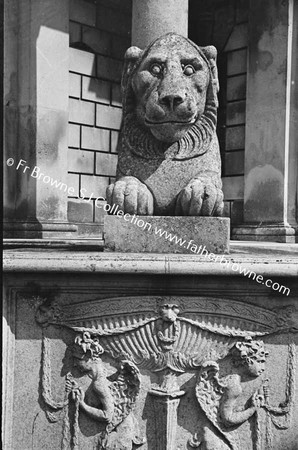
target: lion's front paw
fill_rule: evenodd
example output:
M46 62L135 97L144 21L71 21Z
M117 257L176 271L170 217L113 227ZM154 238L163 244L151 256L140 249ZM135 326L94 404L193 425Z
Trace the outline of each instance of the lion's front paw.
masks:
M195 178L179 193L176 204L175 215L202 216L221 216L223 211L223 194L221 189L215 185L215 184L209 177Z
M118 205L119 209L125 212L125 213L141 215L153 215L153 205L154 207L153 197L147 186L134 177L129 176L125 176L114 183L108 186L106 193L108 204L113 205L113 204Z

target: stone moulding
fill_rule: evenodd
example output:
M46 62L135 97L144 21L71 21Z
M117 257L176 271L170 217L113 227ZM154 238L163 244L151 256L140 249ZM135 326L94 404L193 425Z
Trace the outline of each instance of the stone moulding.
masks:
M65 251L58 251L44 252L40 250L34 251L34 259L31 251L10 251L5 253L4 266L7 273L60 273L125 274L133 274L182 275L194 275L203 276L207 275L231 277L239 277L239 273L231 269L232 263L236 263L249 270L269 278L275 277L286 277L292 280L298 277L297 254L297 249L293 246L289 248L282 245L269 251L267 246L240 246L231 241L231 254L224 257L231 263L227 266L214 261L209 261L204 257L200 257L196 255L154 254L123 254Z
M186 296L133 296L131 297L114 297L60 305L56 302L47 302L46 298L39 298L40 303L36 315L37 323L63 325L77 330L90 328L98 335L120 334L140 327L148 322L155 321L159 318L161 305L169 304L176 305L179 309L178 321L192 322L192 320L199 326L204 329L204 323L213 317L214 325L208 325L211 332L218 327L218 334L225 334L223 321L235 320L234 334L248 332L246 331L264 333L283 328L295 326L293 319L295 307L289 304L279 309L270 310L256 305L251 305L235 300L214 297ZM216 325L216 317L221 325ZM133 321L129 316L133 312ZM107 320L111 321L109 326Z

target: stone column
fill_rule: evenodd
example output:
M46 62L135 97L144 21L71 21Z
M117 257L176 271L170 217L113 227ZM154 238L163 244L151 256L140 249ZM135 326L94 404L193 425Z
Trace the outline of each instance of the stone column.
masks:
M150 43L157 38L162 35L169 32L175 32L184 36L187 36L188 32L188 0L133 0L132 29L132 45L135 45L141 48L145 48Z
M10 238L19 238L68 237L73 236L76 227L67 223L67 199L68 193L67 176L68 90L68 71L69 37L68 33L69 13L69 0L23 0L19 2L6 0L5 5L6 30L5 57L7 63L4 82L5 134L5 179L4 236Z
M249 50L247 86L245 161L244 225L235 228L232 233L235 239L286 242L297 242L297 188L298 166L297 146L298 138L297 111L297 85L298 81L297 50L298 3L294 0L251 0L250 5L249 32Z

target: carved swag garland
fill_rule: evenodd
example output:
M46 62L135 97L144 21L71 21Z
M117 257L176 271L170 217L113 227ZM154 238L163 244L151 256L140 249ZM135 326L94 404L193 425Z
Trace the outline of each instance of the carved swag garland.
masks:
M101 318L97 319L97 326L90 328L72 325L59 319L59 309L57 305L43 305L38 309L36 319L43 327L42 368L42 395L47 408L48 421L56 421L55 411L64 411L62 449L79 449L79 414L84 413L95 420L106 424L105 431L97 436L97 448L109 450L131 449L146 442L139 435L139 427L133 412L140 389L141 379L138 367L162 374L160 386L152 386L150 393L159 401L155 401L157 422L161 426L165 408L158 406L163 402L172 421L173 430L169 434L165 424L163 444L156 443L156 450L175 450L177 411L180 399L184 392L179 390L177 375L190 370L198 371L195 393L201 409L216 431L212 434L205 429L199 437L196 433L189 441L189 445L195 448L208 444L234 450L242 448L236 429L252 416L255 422L254 445L257 450L273 448L272 424L278 429L289 428L294 404L295 352L295 343L289 343L285 401L278 408L270 404L269 381L260 382L259 388L251 398L251 405L240 413L235 410L235 401L242 391L241 377L236 374L220 379L218 360L230 355L235 365L243 366L243 372L257 378L262 374L268 354L260 338L278 332L289 331L289 324L277 314L274 328L264 331L253 331L236 328L234 318L232 326L226 323L212 325L210 321L190 319L179 315L178 304L162 302L158 299L159 315L151 317L138 316L133 320L122 318L123 327L115 327L116 316L104 319L105 327L101 327ZM45 329L50 324L62 325L75 331L77 335L71 349L75 366L92 379L90 387L100 400L101 408L89 406L84 394L70 372L66 376L65 400L56 403L51 396L50 340L45 336ZM119 362L119 369L109 384L101 358L104 351ZM261 442L259 415L260 408L265 409L267 417L265 442ZM74 410L70 421L69 407ZM185 347L185 341L194 343ZM126 430L123 436L122 427Z

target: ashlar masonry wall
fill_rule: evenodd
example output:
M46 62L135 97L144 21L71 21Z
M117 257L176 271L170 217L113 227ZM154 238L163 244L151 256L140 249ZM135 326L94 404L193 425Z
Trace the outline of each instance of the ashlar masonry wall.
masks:
M225 0L215 0L211 2L204 0L190 0L189 25L189 37L199 45L214 45L218 52L218 64L220 83L218 119L218 130L222 159L222 169L223 187L225 199L225 208L224 215L231 218L232 226L243 222L244 176L245 126L246 93L247 73L248 31L249 2L245 0Z
M247 66L248 30L248 7L236 15L235 25L224 48L223 52L226 59L226 79L223 88L225 95L221 107L225 109L224 138L221 149L222 153L223 175L223 188L225 199L225 215L231 218L232 225L242 223L243 219L244 177L245 126L246 94Z
M69 110L69 124L68 185L74 187L75 193L68 201L68 220L78 224L79 234L84 235L97 234L102 231L103 215L103 209L95 207L95 198L100 197L105 197L105 189L115 176L117 160L116 147L122 116L120 86L122 62L126 49L130 46L131 22L131 0L70 0L70 44L69 67L70 71Z

